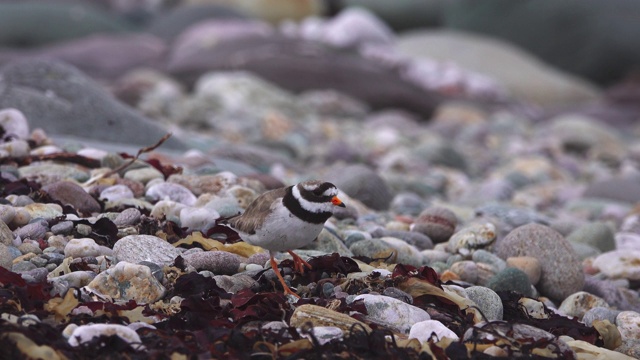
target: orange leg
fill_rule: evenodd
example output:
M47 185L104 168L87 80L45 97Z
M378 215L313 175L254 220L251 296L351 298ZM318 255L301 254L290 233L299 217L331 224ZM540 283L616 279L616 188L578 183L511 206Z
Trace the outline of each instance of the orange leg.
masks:
M280 273L280 271L277 266L277 264L272 254L270 257L270 263L277 277L281 283L283 287L284 291L285 294L289 294L294 296L298 298L300 298L300 296L291 290L287 285L284 279Z
M294 263L294 270L300 273L300 274L304 274L304 269L305 265L308 269L312 269L312 266L306 261L301 258L301 257L290 250L288 250L288 253L292 256Z

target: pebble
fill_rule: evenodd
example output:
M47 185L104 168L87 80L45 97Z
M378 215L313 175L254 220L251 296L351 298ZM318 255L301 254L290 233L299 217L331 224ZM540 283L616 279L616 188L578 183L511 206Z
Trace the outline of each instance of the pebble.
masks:
M237 274L233 276L225 275L216 275L213 277L215 280L217 285L229 293L234 294L242 290L251 288L258 283L250 276L242 274ZM258 269L262 271L262 268Z
M15 209L15 215L13 219L13 221L11 225L14 226L18 227L23 226L27 224L31 221L31 216L27 210L22 207L20 207Z
M409 332L409 339L416 339L422 343L426 342L435 337L434 342L437 342L446 337L456 341L460 338L452 331L439 321L435 320L425 320L413 324Z
M442 243L448 241L453 234L458 223L457 216L449 209L442 207L430 207L421 212L411 227L411 231L419 232L428 236L434 243Z
M186 263L198 270L208 270L215 274L226 274L228 275L237 273L240 266L240 260L237 255L224 251L202 251L182 255Z
M198 198L185 187L175 183L162 182L150 186L146 191L145 196L152 201L165 200L169 200L189 206L193 206Z
M13 220L16 214L16 212L13 206L8 205L0 204L0 221L4 223L5 224L10 224Z
M91 341L96 338L103 336L107 337L112 336L117 336L137 350L144 350L144 345L141 345L142 341L137 332L127 326L116 324L91 324L78 326L74 324L71 324L76 326L71 333L68 339L69 345L76 347Z
M184 207L180 212L180 220L181 226L189 229L189 231L203 231L209 228L220 216L215 210L206 208Z
M98 202L92 197L81 187L74 182L66 181L62 181L47 185L46 185L41 189L48 193L52 199L58 201L64 205L68 204L81 213L88 214L100 212L101 208ZM89 178L88 178L83 180L85 181Z
M516 257L510 257L506 259L506 263L508 267L516 268L524 272L528 276L529 280L533 285L537 285L540 279L542 271L540 263L537 258L529 256L520 256Z
M152 167L146 167L142 168L128 170L123 177L126 179L132 180L144 184L146 184L152 180L157 179L163 179L164 177L162 173L158 170Z
M466 283L476 284L478 279L478 271L477 266L475 262L468 260L460 261L452 264L449 270L457 275L461 281L468 282Z
M134 198L134 193L128 186L119 184L108 187L100 192L99 198L105 201L118 201L118 200Z
M610 323L615 324L616 316L622 311L618 310L612 309L607 306L595 306L586 311L582 317L582 322L588 326L592 326L594 320L608 320Z
M323 228L323 229L316 239L312 242L304 247L304 249L320 251L324 253L330 254L335 252L343 256L351 257L354 255L351 251L338 235L333 231L327 228Z
M125 261L121 261L111 268L97 275L86 287L89 291L98 293L103 296L107 296L115 300L120 300L124 301L135 300L138 304L147 303L152 303L160 299L164 296L166 290L153 275L149 267L144 265L133 264Z
M26 210L29 214L32 219L41 218L47 220L63 216L62 208L59 204L54 204L32 203L24 206L24 210Z
M582 271L582 266L572 249L569 242L554 230L546 226L538 224L528 224L512 230L498 245L495 253L503 259L518 256L529 256L537 258L542 268L542 273L538 288L542 294L556 300L562 300L573 293L582 290L584 283L584 275Z
M635 250L627 249L625 250L616 250L604 253L595 258L592 265L599 270L605 275L610 278L625 278L631 280L640 280L640 250Z
M36 240L43 239L47 231L49 230L47 222L43 220L27 224L17 229L13 233L15 237L19 237L24 240L25 239L31 239Z
M129 235L118 240L113 247L113 253L116 258L121 261L126 261L132 263L138 263L142 261L149 261L161 265L170 265L181 252L166 241L155 236L149 235Z
M168 200L159 200L153 207L150 213L151 216L157 219L167 218L173 220L179 221L179 215L182 209L186 208L188 206L174 201Z
M385 181L381 178L379 174L366 166L361 164L356 164L352 165L339 165L332 168L322 177L335 184L339 189L351 197L357 199L370 208L376 210L384 210L388 208L392 199L392 195Z
M141 211L136 208L128 208L119 213L113 221L116 226L120 227L124 227L133 225L137 224L141 217Z
M640 313L633 311L622 311L617 315L615 323L619 330L623 340L640 340Z
M379 238L388 237L392 237L403 240L409 244L414 246L420 250L432 249L434 245L432 240L427 236L421 233L412 231L395 230L391 230L382 228L378 228L371 232L371 236Z
M429 249L421 251L422 255L425 263L428 264L436 262L446 262L447 260L451 255L450 253L444 251Z
M8 245L12 245L15 238L13 233L6 223L2 221L0 221L0 244Z
M503 306L500 298L496 292L487 287L481 286L472 286L465 289L464 291L467 297L475 303L486 319L488 321L502 320L503 316Z
M62 298L70 288L77 288L85 286L89 284L97 275L94 271L75 271L68 274L57 276L49 276L48 281L52 285L51 295L53 296L60 295Z
M355 297L354 301L363 300L367 311L366 319L372 322L389 328L394 331L404 334L408 334L414 324L418 322L430 319L429 313L419 308L396 299L390 297L379 295L363 294Z
M25 116L20 110L12 108L6 108L1 110L0 111L0 126L4 129L3 134L17 137L19 139L28 139L29 135L29 125Z
M110 256L113 255L113 250L107 247L99 245L93 239L89 238L74 238L69 241L66 245L64 249L64 253L65 257L79 258L86 257L97 257L102 255L106 255Z
M572 232L566 239L571 242L586 244L594 247L600 251L605 252L614 250L616 246L613 232L607 224L603 222L595 222L583 225Z
M395 250L395 263L404 264L410 265L418 267L422 265L422 256L420 252L416 247L409 244L402 240L392 237L384 237L379 239L390 248Z
M608 305L604 299L584 291L579 291L569 296L562 302L558 308L558 311L564 315L582 319L585 314L586 313L593 308L598 307L608 307Z
M506 268L506 269L498 273L487 282L486 286L495 291L514 291L529 297L533 295L532 290L532 286L527 275L523 272L515 268Z
M310 304L304 304L297 307L294 311L289 322L292 327L300 328L310 322L313 327L332 326L339 328L345 332L350 332L354 327L363 329L363 330L368 332L372 331L369 325L350 316L324 307ZM396 301L401 303L403 302L393 299Z
M311 328L311 334L307 336L308 338L312 334L315 339L317 340L319 345L323 345L333 340L342 339L344 334L343 330L337 327L333 326L319 326Z
M474 251L472 255L472 260L478 263L488 264L497 272L504 270L507 266L507 262L496 255L488 251L481 249L477 249L479 250Z
M640 249L640 234L627 232L619 232L615 234L615 242L616 246L615 246L617 250L624 250L628 249L631 250L635 250Z
M496 227L492 223L486 222L487 223L473 224L461 229L452 235L448 241L447 245L449 250L454 253L458 253L465 256L471 255L476 249L483 249L491 247L496 238Z

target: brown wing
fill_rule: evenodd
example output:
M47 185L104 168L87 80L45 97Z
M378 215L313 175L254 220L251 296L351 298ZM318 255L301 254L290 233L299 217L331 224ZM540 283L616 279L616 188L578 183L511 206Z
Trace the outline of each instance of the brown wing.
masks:
M249 234L255 234L256 229L260 228L269 212L270 207L272 206L273 202L280 198L284 197L288 188L281 188L269 191L261 195L250 204L243 214L237 217L229 219L229 223L237 230Z

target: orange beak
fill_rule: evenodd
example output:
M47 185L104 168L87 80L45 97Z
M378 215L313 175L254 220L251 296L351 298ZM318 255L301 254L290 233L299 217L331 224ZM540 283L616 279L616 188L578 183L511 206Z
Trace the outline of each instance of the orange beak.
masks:
M344 203L336 196L334 196L331 201L333 205L342 207L346 207Z

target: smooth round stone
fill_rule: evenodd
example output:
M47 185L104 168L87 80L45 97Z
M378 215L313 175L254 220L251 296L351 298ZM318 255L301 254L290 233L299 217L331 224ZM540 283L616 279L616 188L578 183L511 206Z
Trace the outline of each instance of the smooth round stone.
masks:
M527 275L520 270L513 268L506 268L506 269L498 273L487 282L486 287L487 287L497 292L500 291L514 291L529 297L532 296L531 284Z
M98 275L92 271L75 271L61 276L49 277L48 281L52 286L51 295L54 296L59 295L64 296L69 289L73 287L82 287L87 285Z
M474 251L472 255L472 260L478 263L482 263L490 265L494 268L496 272L502 271L507 267L507 263L502 259L496 255L492 253L482 249L477 249L479 250Z
M44 186L42 189L49 194L51 198L65 205L69 204L76 210L81 213L86 214L96 213L101 211L100 204L80 186L74 182L66 181L61 181Z
M34 202L34 200L29 197L30 196L24 195L17 195L19 196L14 195L10 195L5 199L9 200L14 207L23 207L27 205L35 203ZM16 211L18 210L17 208Z
M621 250L627 250L625 249L635 250L640 249L640 234L628 232L617 232L615 236L616 249Z
M535 257L527 256L523 256L519 257L511 257L506 259L506 263L508 267L516 268L524 272L528 277L531 283L535 285L539 282L541 275L542 270L539 261Z
M76 238L69 240L64 249L65 257L79 258L86 257L97 257L103 255L113 255L113 251L109 248L104 246L98 245L93 239L89 238Z
M238 200L231 196L225 196L221 197L215 196L208 202L203 206L206 208L212 209L219 213L221 217L228 218L242 213L244 209L239 205Z
M403 215L408 215L415 216L419 215L422 210L426 207L426 202L418 195L414 193L401 193L396 195L395 195L391 202L390 206L390 210L395 213Z
M586 244L594 247L603 252L611 251L615 249L615 241L613 232L609 226L602 222L595 222L593 223L588 223L579 227L569 235L566 239L571 242Z
M324 253L329 254L336 252L342 256L352 257L353 253L349 249L342 240L334 231L324 228L321 232L316 239L309 244L304 247L304 249L320 251Z
M623 278L631 280L640 280L640 250L632 250L618 250L607 252L596 257L592 264L596 268L600 270L605 275L610 278Z
M500 242L495 251L497 255L504 259L519 256L529 256L537 258L542 268L542 273L538 288L542 294L556 300L562 300L568 296L583 289L584 283L584 276L581 263L571 248L571 244L556 231L546 226L538 224L529 224L514 229Z
M134 198L134 194L132 190L126 185L119 184L115 185L109 187L105 189L100 193L99 198L108 201L117 201L123 199L127 199Z
M17 137L19 139L28 139L29 135L29 127L28 122L24 114L20 110L12 108L6 108L1 110L0 111L0 125L3 129L5 135L9 135Z
M577 243L573 242L571 245L574 252L579 260L582 261L589 258L594 258L603 253L596 248L590 245L582 243Z
M421 233L417 232L408 231L400 230L391 230L383 228L378 228L371 232L371 236L379 238L386 237L393 237L404 241L416 247L421 250L432 249L434 245L432 240L427 236Z
M564 300L558 308L558 311L567 316L575 317L581 319L587 311L595 307L608 307L607 303L604 299L584 291L580 291L569 296Z
M222 172L214 175L200 175L178 174L171 175L167 181L185 186L197 196L199 196L205 193L217 194L222 190L230 188L232 186L237 184L238 180L237 176L229 172Z
M446 337L456 341L460 339L456 334L439 321L435 320L425 320L413 324L409 332L409 339L416 339L422 343L427 342L435 336L434 342L436 342Z
M448 253L449 252L444 251L430 249L421 251L423 258L425 263L428 264L436 262L441 262L445 263L452 254Z
M28 178L40 176L45 176L57 179L72 179L80 183L88 180L90 176L88 172L71 165L64 165L53 163L41 162L18 168L20 177L24 177Z
M462 281L467 282L473 284L477 284L478 275L477 266L475 262L467 260L461 261L452 264L449 270L456 274Z
M446 208L442 207L430 207L421 212L412 226L411 230L427 235L434 243L442 243L448 241L453 234L458 223L457 217L453 212Z
M30 146L25 140L15 139L10 141L0 144L0 152L5 152L8 156L16 158L23 158L29 155L30 151Z
M24 240L25 239L30 239L34 240L43 239L47 231L49 230L47 222L42 220L27 224L17 229L13 233L15 237L19 237Z
M180 251L163 239L150 235L130 235L122 238L116 242L113 248L113 253L118 260L133 263L138 263L142 261L149 261L161 265L168 265L172 263L178 255L182 255Z
M134 300L139 303L152 303L162 298L165 294L166 290L158 281L151 272L151 270L148 266L129 263L125 261L121 261L111 268L97 275L87 286L91 291L111 297L115 300L124 300L122 301Z
M8 270L11 270L13 263L14 255L10 248L4 244L0 244L0 266Z
M596 306L588 310L583 316L581 321L588 326L592 326L594 320L608 320L610 323L615 324L616 316L622 311L618 310L612 309L607 306Z
M454 253L458 253L464 256L471 255L475 250L490 247L497 237L496 228L492 223L486 222L487 223L472 224L458 231L451 236L447 243L448 249Z
M208 228L212 224L221 216L214 210L205 208L185 207L180 212L180 218L181 226L189 229L189 231L201 231Z
M390 261L401 264L406 264L418 267L422 265L422 256L420 252L416 247L406 243L402 240L391 237L385 237L380 239L380 240L395 252L395 259Z
M388 208L392 199L392 196L389 188L385 181L376 172L364 165L358 164L345 166L343 165L336 166L328 171L323 177L334 184L342 191L351 197L360 201L371 209L378 210L384 210Z
M16 212L13 206L8 205L0 204L0 221L1 221L6 224L10 224L13 220L16 214Z
M8 245L12 245L15 237L13 233L6 223L2 221L0 221L0 244Z
M145 168L140 168L128 170L124 175L124 178L139 182L143 184L146 184L152 180L157 179L164 179L164 175L158 170L152 167L143 167Z
M145 194L146 197L152 201L165 200L170 200L189 206L193 206L198 198L185 187L181 185L173 183L162 182L153 185L148 188Z
M364 232L355 230L344 231L344 241L346 246L350 247L355 243L359 241L367 239L371 239L373 237L368 233Z
M150 213L151 216L157 219L161 219L164 217L170 218L168 217L179 218L180 211L188 206L174 201L168 200L161 200L156 203L153 207Z
M12 225L18 227L23 226L27 224L31 221L31 216L27 210L22 207L20 207L15 209L15 215L13 219Z
M627 340L631 339L636 340L640 340L640 331L637 330L640 328L640 313L633 311L622 311L617 315L615 323L619 330L623 340Z
M237 273L240 266L240 260L237 255L224 251L204 251L187 254L182 255L186 263L198 270L208 270L215 274L225 274L229 275Z
M113 221L116 226L120 227L124 227L133 225L137 224L141 217L141 211L136 208L128 208L119 213Z
M82 325L78 326L72 331L68 341L69 345L76 347L93 340L102 336L104 337L115 336L130 344L135 349L143 348L142 341L136 331L126 326L117 324L91 324L87 325Z
M488 321L502 320L503 316L503 307L501 299L496 292L486 287L480 286L472 286L465 289L465 293L469 299L476 303L476 304Z
M32 203L23 207L30 215L32 219L40 218L48 220L58 217L63 216L62 208L57 204Z
M408 334L411 328L415 323L426 320L430 320L429 314L424 310L396 299L381 295L363 294L355 297L355 300L363 300L367 311L366 318L370 321L384 326L403 334Z

